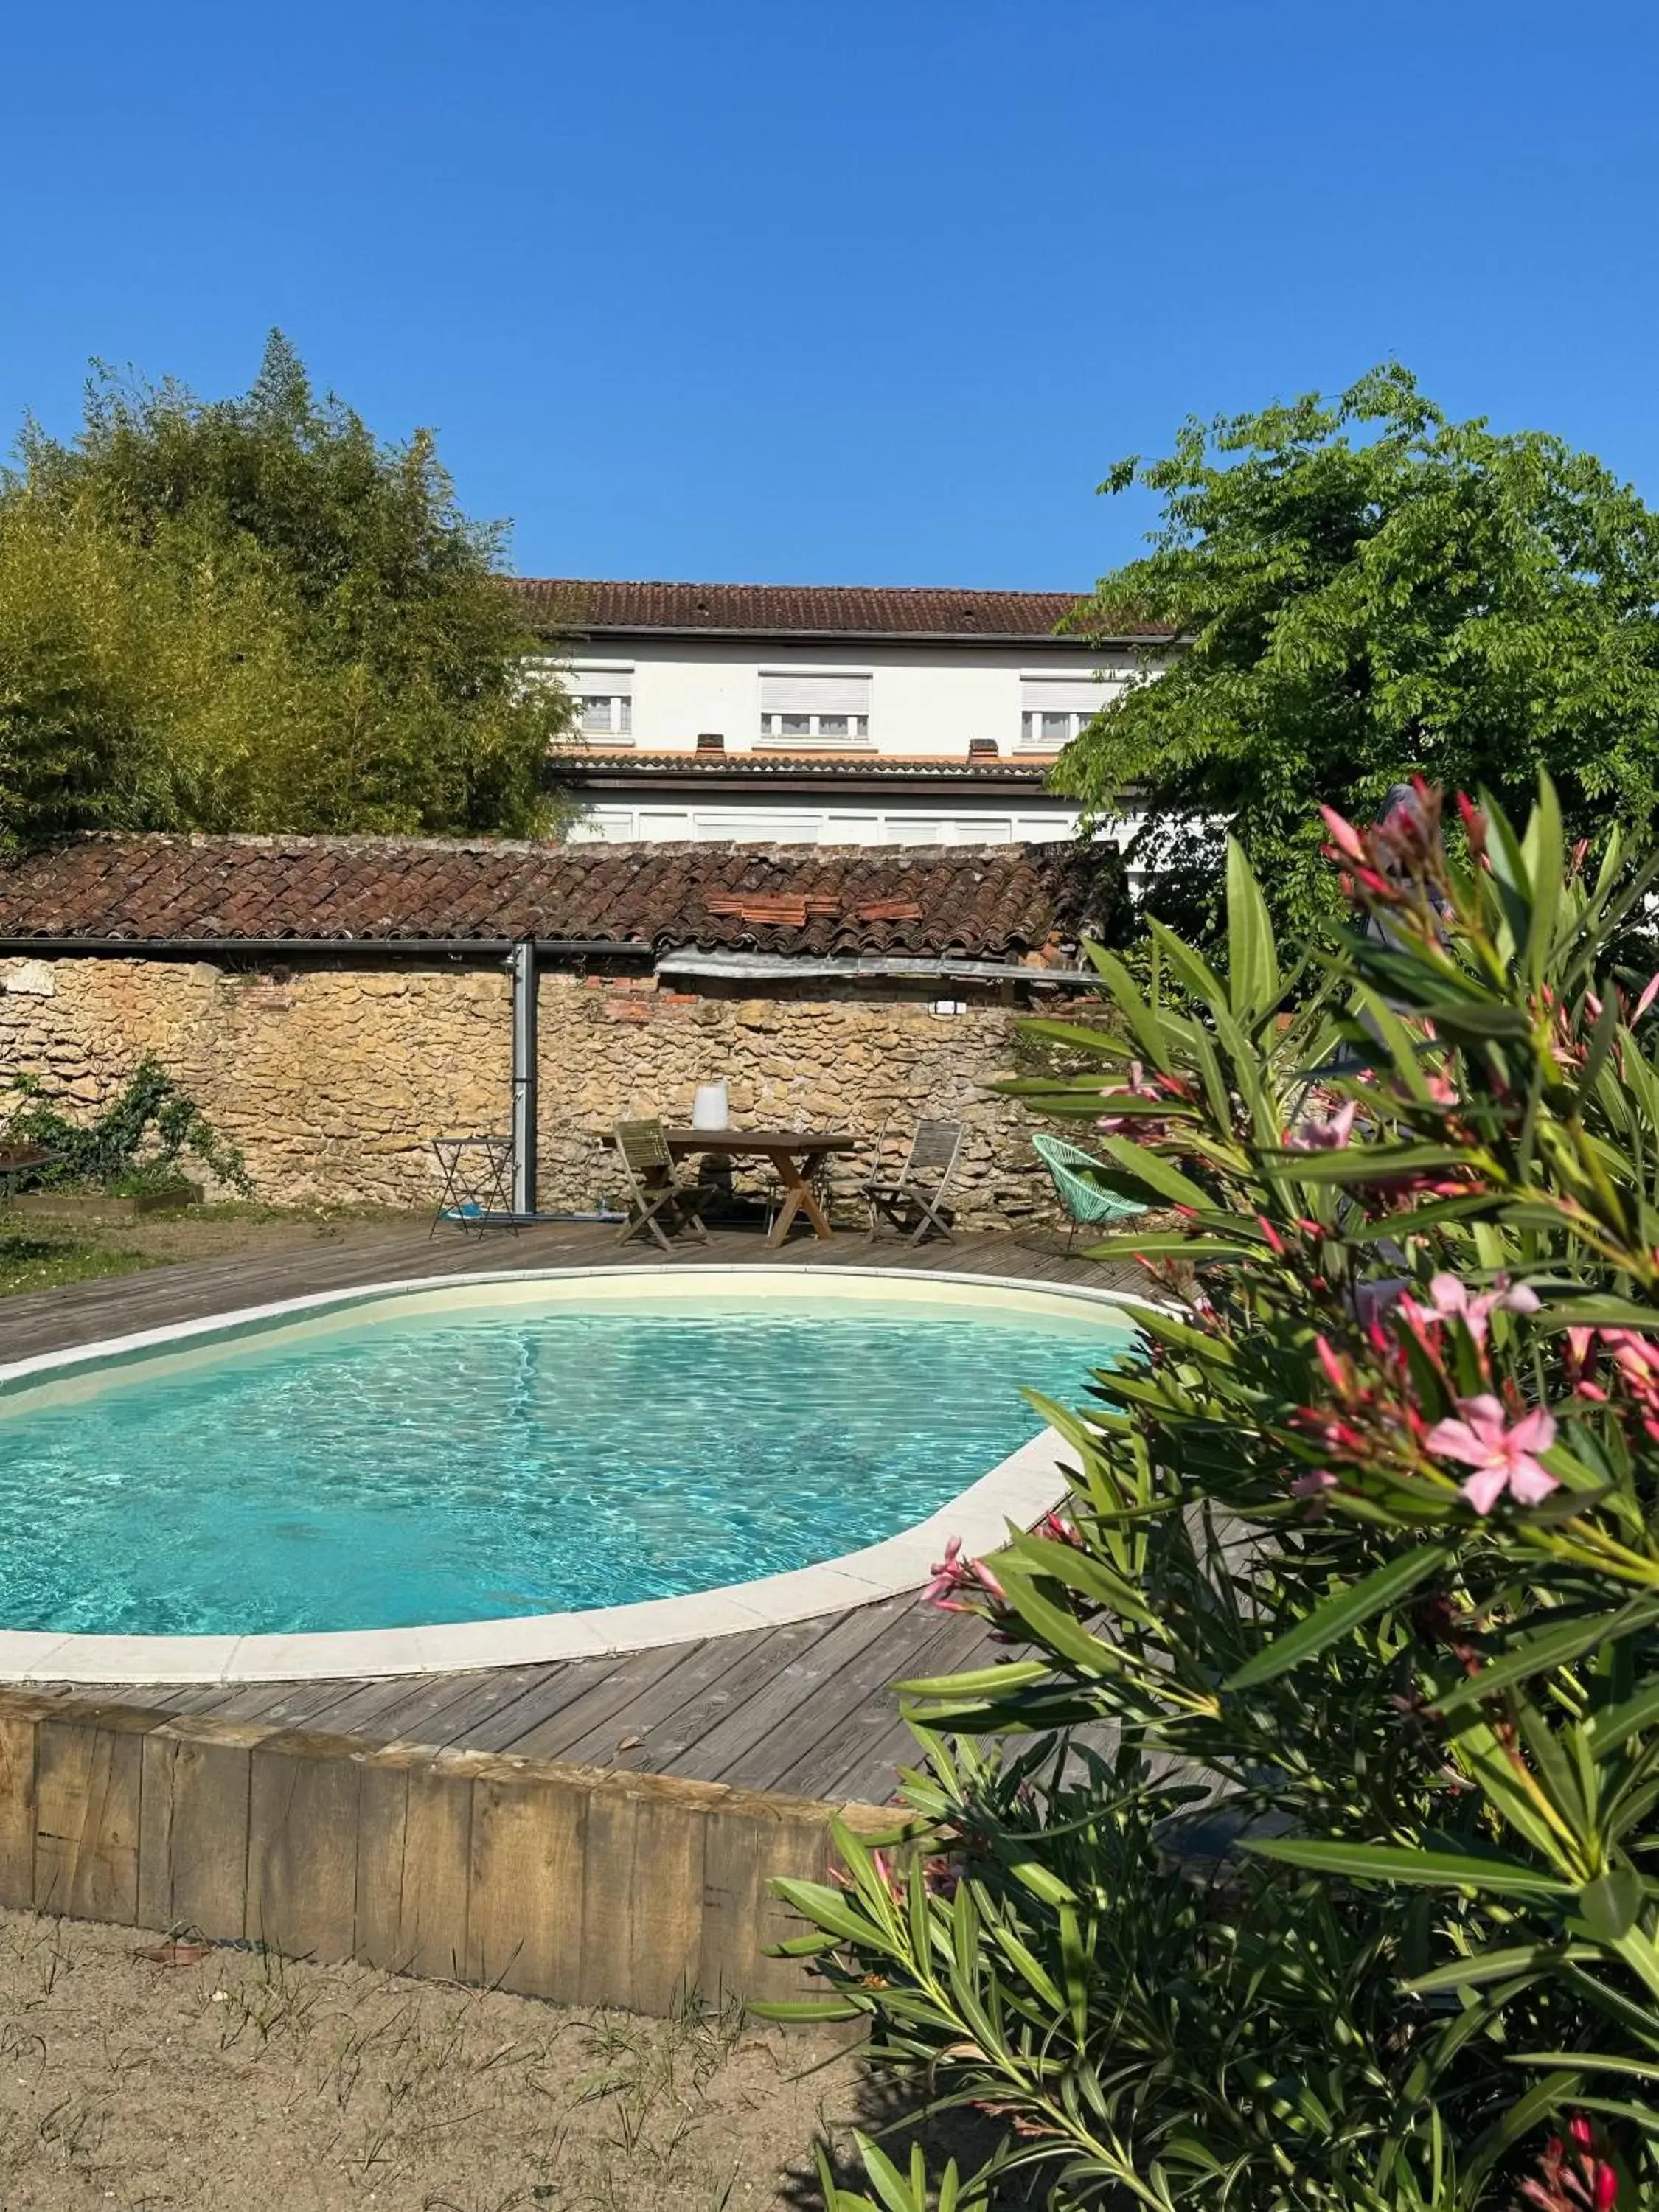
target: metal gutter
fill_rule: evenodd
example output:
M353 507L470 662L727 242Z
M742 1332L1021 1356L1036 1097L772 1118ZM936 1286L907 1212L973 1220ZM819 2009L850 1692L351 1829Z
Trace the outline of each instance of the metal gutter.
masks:
M528 938L515 946L507 961L512 988L511 1063L512 1206L516 1216L533 1216L537 1204L538 1062L537 1051L538 972L537 947Z
M662 955L656 963L656 974L741 981L862 980L866 979L909 980L1018 981L1029 984L1071 984L1092 987L1099 981L1092 969L1033 967L1016 963L980 960L963 956L862 955L837 959L758 953L707 953L695 951Z
M630 640L689 641L697 640L799 644L981 647L995 649L1051 649L1085 653L1097 647L1159 650L1180 641L1175 633L1103 635L1081 638L1073 634L1021 633L961 630L939 632L842 629L804 629L734 628L709 625L683 626L611 625L573 621L569 627L532 628L532 634L550 643L563 644L573 639L617 641Z
M568 957L622 958L653 963L656 973L733 980L920 979L943 977L1094 986L1093 970L1032 966L956 956L861 955L839 958L777 954L702 951L696 948L665 953L641 941L566 938L524 939L92 939L39 936L0 936L0 957L134 957L149 958L329 957L354 956L367 959L447 957L517 966L527 950L535 959Z

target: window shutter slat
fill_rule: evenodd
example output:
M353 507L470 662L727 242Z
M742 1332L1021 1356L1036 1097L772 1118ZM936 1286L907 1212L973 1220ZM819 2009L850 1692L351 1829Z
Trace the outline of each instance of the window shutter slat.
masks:
M868 674L763 674L761 678L761 712L766 713L868 715L872 681Z
M1021 708L1024 712L1083 712L1092 715L1098 713L1114 696L1113 688L1085 674L1060 678L1023 678L1021 684Z

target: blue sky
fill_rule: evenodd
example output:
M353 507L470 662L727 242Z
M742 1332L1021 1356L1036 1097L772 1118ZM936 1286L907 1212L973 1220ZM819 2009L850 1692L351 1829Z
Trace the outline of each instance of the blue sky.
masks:
M1404 0L1387 11L1283 0L842 0L834 8L638 0L509 5L296 0L281 9L20 3L8 15L0 423L9 433L26 408L67 431L88 356L174 374L210 395L246 387L271 324L386 436L430 422L471 512L513 517L522 573L1066 588L1132 554L1149 511L1092 492L1121 453L1162 450L1178 421L1343 382L1396 353L1448 408L1562 432L1659 499L1655 235L1659 21L1648 6Z

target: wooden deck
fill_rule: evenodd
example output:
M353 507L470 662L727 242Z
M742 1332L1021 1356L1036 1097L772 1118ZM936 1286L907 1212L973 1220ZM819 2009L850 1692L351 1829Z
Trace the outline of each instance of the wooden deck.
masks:
M153 1686L64 1689L75 1698L354 1737L363 1741L515 1753L717 1782L801 1797L881 1802L892 1793L895 1763L908 1758L910 1740L897 1717L891 1686L905 1678L983 1663L998 1651L981 1623L925 1607L907 1596L820 1620L627 1655L469 1673L229 1688ZM0 1361L125 1333L349 1285L484 1270L653 1262L664 1255L638 1244L618 1248L609 1228L554 1227L428 1243L423 1230L356 1228L313 1247L188 1264L10 1299L0 1305ZM792 1243L783 1257L822 1267L881 1265L1129 1290L1139 1273L1066 1258L1057 1238L1034 1232L965 1237L913 1249L894 1240ZM675 1267L776 1261L757 1233L716 1233L707 1245L677 1248Z

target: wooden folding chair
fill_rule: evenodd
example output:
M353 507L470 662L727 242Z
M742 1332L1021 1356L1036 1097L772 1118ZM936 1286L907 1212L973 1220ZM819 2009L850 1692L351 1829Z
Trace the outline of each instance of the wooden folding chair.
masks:
M838 1218L846 1224L849 1215L854 1223L866 1211L867 1189L871 1182L882 1179L884 1157L893 1118L890 1113L882 1120L861 1158L858 1154L827 1153L821 1155L812 1171L812 1184L821 1206L832 1222Z
M953 1231L945 1212L946 1196L960 1157L964 1133L963 1124L956 1121L921 1121L897 1176L890 1181L883 1179L878 1168L864 1187L870 1212L870 1238L875 1237L884 1216L915 1245L935 1229L949 1241L954 1241Z
M660 1120L618 1121L615 1129L616 1149L627 1181L629 1218L616 1241L623 1244L647 1228L665 1251L672 1248L664 1224L693 1232L699 1240L707 1242L708 1231L697 1209L705 1192L702 1182L677 1168Z

